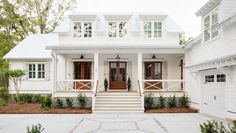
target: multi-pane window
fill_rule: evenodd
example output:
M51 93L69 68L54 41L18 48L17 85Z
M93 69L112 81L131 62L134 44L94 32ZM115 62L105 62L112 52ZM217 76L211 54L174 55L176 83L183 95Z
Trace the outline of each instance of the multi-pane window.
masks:
M217 82L226 82L226 75L224 74L219 74L221 75L217 75Z
M143 29L144 27L144 36L147 38L158 38L162 37L162 22L144 22Z
M209 16L205 18L204 21L204 41L206 41L210 40L210 16Z
M31 79L35 79L36 77L36 65L34 64L28 64L28 78Z
M214 37L218 36L218 29L217 28L213 28L218 24L218 10L214 10L216 11L212 12L212 38L216 38Z
M45 77L45 64L38 64L38 79L44 79Z
M208 75L206 77L205 75L205 80L206 84L208 82L214 82L214 75Z
M45 79L46 72L45 69L46 71L45 66L46 68L45 64L40 63L42 64L31 63L33 64L27 64L27 78L30 79Z
M73 30L73 36L77 38L91 38L92 36L92 22L75 22L73 28L74 32Z
M213 10L210 14L211 15L209 15L204 18L204 42L205 42L218 36L219 32L216 26L217 26L219 21L218 14L218 9Z
M127 22L108 22L108 37L114 38L118 37L121 38L127 37L127 30L128 32L127 27Z

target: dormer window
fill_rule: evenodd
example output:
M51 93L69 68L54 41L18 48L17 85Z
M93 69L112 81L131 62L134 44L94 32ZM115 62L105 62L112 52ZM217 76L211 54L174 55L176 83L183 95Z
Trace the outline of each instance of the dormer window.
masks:
M218 9L213 10L209 15L207 15L204 19L204 42L206 42L210 40L211 39L213 39L218 36L219 32L216 26L217 26L218 22L219 22L218 17Z
M144 26L143 24L144 30L144 36L147 38L161 38L162 36L162 22L144 22Z
M127 37L127 22L108 22L108 37L113 38L123 38Z
M91 38L92 36L92 22L74 22L73 31L73 36L76 38Z

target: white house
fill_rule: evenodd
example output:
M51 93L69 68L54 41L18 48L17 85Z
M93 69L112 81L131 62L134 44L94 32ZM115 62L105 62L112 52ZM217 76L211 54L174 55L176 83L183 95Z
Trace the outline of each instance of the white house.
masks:
M175 94L181 96L183 95L184 89L183 81L184 47L179 44L179 36L183 31L167 14L161 13L88 13L71 13L56 29L53 34L48 34L30 35L4 57L9 61L10 69L22 69L27 71L21 86L21 93L31 93L52 94L53 97L76 97L80 92L84 93L91 99L93 111L122 111L143 112L143 97L145 92L153 92L157 95L161 93L167 96ZM108 79L108 88L106 93L104 93L105 89L104 84L104 79ZM10 84L10 92L15 93L12 83ZM131 82L131 88L128 87L128 78Z
M193 40L188 42L186 46L179 45L179 35L184 32L166 13L145 12L109 13L105 12L101 13L82 12L78 13L71 13L56 29L52 34L46 34L30 35L7 54L4 58L9 61L10 69L22 69L27 72L22 82L21 93L30 93L51 94L55 98L75 97L80 93L84 93L90 100L94 112L143 112L144 108L144 93L153 93L154 97L175 95L179 97L186 93L190 98L191 106L198 109L203 113L223 118L236 119L236 39L236 1L232 0L210 0L195 14L202 17L202 34ZM106 78L108 82L108 89L103 85ZM12 83L10 85L10 92L15 93ZM131 86L129 89L128 78L131 82Z
M236 51L236 0L210 0L198 11L197 11L196 15L201 17L202 23L201 29L202 33L201 35L188 43L186 47L185 57L185 61L186 85L185 87L187 92L191 99L191 103L192 107L199 108L201 113L204 113L216 116L222 118L236 119Z

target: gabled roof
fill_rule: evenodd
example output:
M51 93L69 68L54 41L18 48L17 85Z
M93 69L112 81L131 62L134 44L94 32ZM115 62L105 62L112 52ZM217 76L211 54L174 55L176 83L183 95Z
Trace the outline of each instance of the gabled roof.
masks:
M44 59L48 59L52 58L51 54L51 50L46 50L46 46L53 46L58 45L58 35L56 34L32 34L34 35L30 35L27 37L16 46L8 53L2 58L7 59Z
M203 16L213 9L213 8L219 4L222 0L209 0L201 9L196 12L196 15L199 16Z

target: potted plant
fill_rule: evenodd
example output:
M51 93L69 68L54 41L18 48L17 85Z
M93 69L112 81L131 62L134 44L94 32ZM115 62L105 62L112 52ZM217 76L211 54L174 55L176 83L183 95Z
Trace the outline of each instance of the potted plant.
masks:
M131 88L131 80L129 76L127 83L128 89L129 92Z
M108 81L109 80L105 79L104 82L105 91L107 91L108 85Z

